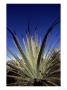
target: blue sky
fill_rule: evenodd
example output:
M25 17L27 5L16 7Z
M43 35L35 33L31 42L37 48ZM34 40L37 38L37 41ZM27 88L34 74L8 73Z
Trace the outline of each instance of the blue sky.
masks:
M16 32L19 38L22 45L23 47L22 39L20 35L22 33L23 38L25 39L26 35L26 32L28 28L28 23L30 23L30 28L31 36L33 36L35 31L35 27L37 26L37 30L39 41L41 38L41 42L42 41L45 34L52 22L58 17L60 17L60 5L58 4L7 4L7 27ZM60 41L59 43L60 39L59 38L60 38L60 24L56 25L54 29L55 29L51 35L49 36L52 37L48 39L49 43L47 46L48 48L51 43L52 46L53 42L55 42L57 38L58 39L59 39L59 41L57 43L55 46L56 47L60 47ZM9 48L16 53L17 51L14 45L13 46L12 38L9 32L7 30L7 47ZM9 54L8 52L7 54Z

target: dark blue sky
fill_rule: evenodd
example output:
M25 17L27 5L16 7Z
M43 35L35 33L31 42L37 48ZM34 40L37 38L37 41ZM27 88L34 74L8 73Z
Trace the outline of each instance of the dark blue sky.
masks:
M37 4L39 5L35 4L7 4L7 27L10 28L10 29L15 31L19 37L21 42L23 41L22 40L20 35L22 32L22 34L25 40L25 38L26 32L28 28L28 23L30 23L30 29L31 35L32 37L35 31L35 27L37 26L37 28L38 38L41 39L42 42L43 37L45 34L47 30L53 21L58 17L60 17L60 5L58 4ZM53 37L50 39L53 39L48 41L51 41L48 43L52 43L50 42L52 41L53 44L53 41L57 41L55 40L60 37L60 24L56 25L54 29L55 29L53 33L52 33L50 37ZM12 39L12 38L9 32L7 32L7 47L11 48L12 51L16 52L16 49L13 44ZM56 47L60 47L59 46L58 42L56 46L55 44ZM20 43L22 44L24 43Z

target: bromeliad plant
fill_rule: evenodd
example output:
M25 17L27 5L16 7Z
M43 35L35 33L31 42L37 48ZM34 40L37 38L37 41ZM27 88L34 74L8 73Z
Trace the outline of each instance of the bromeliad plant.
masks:
M60 50L58 49L59 50L53 49L55 50L49 50L50 54L47 53L46 57L45 55L45 59L44 57L43 59L44 55L45 52L44 52L46 45L47 40L49 37L49 35L52 31L55 25L59 23L59 21L57 20L55 21L54 21L47 31L46 35L44 36L43 41L41 47L38 41L37 33L35 31L34 40L31 36L29 30L29 24L28 27L28 32L26 38L26 42L23 38L24 47L25 47L24 49L26 50L23 50L21 45L19 41L19 39L15 32L13 32L8 28L7 28L10 33L11 34L15 45L18 50L19 54L20 52L21 58L21 59L16 55L8 48L8 50L14 58L15 60L14 59L12 63L8 62L7 63L7 68L10 68L7 71L7 85L10 85L8 86L12 85L19 86L17 85L28 86L32 85L35 86L50 86L48 85L55 86L60 85ZM9 83L8 82L9 80L13 82ZM15 83L14 81L15 79ZM9 73L10 72L12 73Z

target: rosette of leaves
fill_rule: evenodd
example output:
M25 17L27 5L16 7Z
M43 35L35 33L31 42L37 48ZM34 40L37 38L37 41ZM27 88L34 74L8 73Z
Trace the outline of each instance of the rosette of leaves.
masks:
M26 36L26 42L23 38L24 47L24 51L21 45L18 37L16 33L11 31L9 28L7 28L10 33L12 36L12 38L16 47L16 50L17 48L20 55L21 55L21 59L8 48L8 52L12 55L15 60L8 61L7 64L7 85L10 86L59 86L60 84L60 49L57 49L49 50L50 53L47 53L45 57L46 58L42 58L44 57L44 52L46 48L47 39L49 38L49 34L53 31L54 26L60 22L57 20L55 20L48 29L45 36L44 36L41 46L40 45L38 41L38 37L36 32L35 31L34 38L34 39L32 38L30 33L29 30L30 29L28 24L28 32Z

